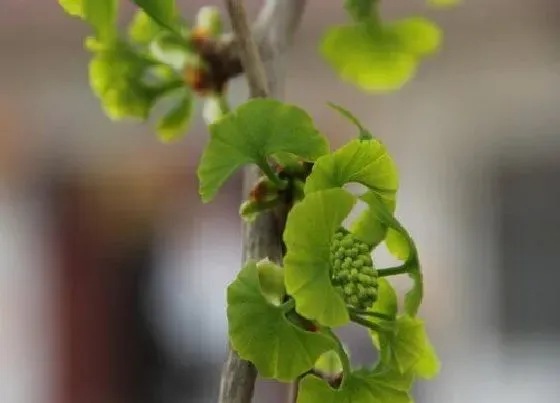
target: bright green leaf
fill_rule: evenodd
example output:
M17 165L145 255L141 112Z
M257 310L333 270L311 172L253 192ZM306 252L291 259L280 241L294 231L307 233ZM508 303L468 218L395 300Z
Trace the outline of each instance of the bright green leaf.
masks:
M409 393L413 379L409 374L403 375L392 371L388 371L380 368L372 371L364 370L356 371L351 374L346 374L340 389L332 389L327 383L312 375L308 375L301 381L298 396L297 403L412 403L412 399Z
M258 274L262 293L269 302L275 305L279 305L283 302L286 292L284 281L284 269L267 259L263 259L257 263Z
M396 317L398 309L397 298L396 292L391 284L387 279L383 278L378 278L378 297L376 301L370 310L379 313L392 317Z
M350 82L367 91L393 91L399 88L412 78L422 57L432 53L438 48L441 40L441 32L434 24L427 20L420 18L410 18L381 26L376 23L365 23L341 26L330 28L323 39L320 50L323 56L344 80Z
M135 13L135 14L131 23L128 28L128 34L131 40L137 43L142 45L146 45L156 38L157 35L161 33L162 28L141 9Z
M83 6L83 0L59 0L59 3L66 13L70 15L82 18L84 17Z
M362 124L357 117L354 116L351 112L339 105L332 103L328 103L329 106L336 110L354 124L359 130L359 139L364 140L372 140L373 136Z
M393 229L389 229L386 236L385 241L387 247L391 254L398 259L403 261L407 260L410 254L410 247L407 238L402 233L398 231Z
M424 322L418 318L414 318L408 315L402 315L397 318L394 332L372 333L372 339L374 343L380 350L382 364L400 373L413 373L418 376L427 379L432 378L438 374L440 368L440 364L434 349L428 338L425 327Z
M412 316L416 315L423 297L423 277L420 268L417 249L412 239L406 230L394 216L388 207L386 202L378 195L373 192L367 192L359 198L368 204L368 208L372 210L371 214L385 226L399 233L400 237L404 238L408 246L408 254L404 264L408 269L408 273L413 281L413 288L406 294L405 303L405 312ZM399 248L399 252L402 252L402 245L398 243Z
M305 196L303 200L294 206L288 216L284 237L287 250L284 261L286 287L288 292L296 301L296 311L301 315L311 320L316 320L323 325L332 327L341 326L349 322L349 315L342 297L336 292L331 283L330 277L331 273L330 249L333 237L336 231L350 212L356 200L349 192L339 187L327 190L314 192Z
M231 344L240 357L253 363L263 378L273 378L282 381L289 381L293 380L302 373L312 368L319 356L325 352L335 348L334 341L329 337L320 333L307 332L296 326L286 318L283 308L270 304L262 294L256 262L252 261L247 264L238 275L236 279L228 288L227 292L229 333Z
M83 0L83 11L85 20L94 27L99 38L106 40L111 38L115 35L118 9L118 0Z
M254 163L262 167L271 155L281 152L291 153L298 156L307 161L313 161L328 152L329 148L326 138L320 134L314 125L312 118L304 111L298 107L275 100L267 99L252 99L209 126L210 134L210 140L202 156L198 171L200 183L199 191L203 201L207 202L212 199L223 184L234 172L245 164Z
M334 152L319 158L314 165L313 170L306 183L305 192L309 193L326 189L343 186L350 183L360 183L376 193L390 198L394 196L398 187L398 179L396 166L383 144L379 140L373 139L371 140L353 140Z
M133 0L133 2L162 27L167 29L172 32L177 33L179 32L176 28L177 22L177 12L175 0Z
M157 127L158 137L164 142L170 142L179 139L185 135L189 125L191 122L193 114L194 101L192 93L189 91L183 90L184 95L182 97L159 121Z
M315 364L314 368L319 371L325 374L330 375L334 375L340 373L343 369L342 363L338 354L335 350L331 350L321 355Z
M375 247L385 239L388 231L388 226L381 218L377 209L367 208L352 222L350 229L353 234L359 239ZM386 205L387 209L392 213L395 209L396 205L395 194L386 196L381 198Z
M442 38L442 32L440 28L432 22L422 17L413 17L397 21L388 25L388 29L396 38L402 51L411 53L420 56L432 54L438 50L441 44Z
M99 39L106 40L111 40L116 32L116 26L118 10L118 0L58 0L61 7L70 15L78 17L86 21L94 28Z
M118 43L108 46L89 40L87 46L96 53L89 66L90 85L94 93L101 101L106 114L114 121L128 117L146 119L155 101L169 89L165 85L155 86L148 85L143 82L144 73L152 64L124 43Z

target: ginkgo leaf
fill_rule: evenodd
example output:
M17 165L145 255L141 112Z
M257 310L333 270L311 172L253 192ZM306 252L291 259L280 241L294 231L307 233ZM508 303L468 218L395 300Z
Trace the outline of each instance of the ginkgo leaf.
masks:
M112 119L116 120L128 117L145 120L158 98L177 85L169 87L165 84L159 85L149 85L143 82L144 73L154 64L145 59L126 44L119 42L107 46L90 40L87 45L95 54L89 66L90 85L95 95L101 100L104 111Z
M146 45L153 41L156 37L156 36L162 32L162 27L155 22L152 18L141 9L140 8L135 14L128 28L128 34L131 40L142 45Z
M383 144L378 139L362 140L355 139L351 141L331 154L320 157L316 162L305 186L305 193L337 187L341 187L350 183L360 183L381 196L393 197L398 187L398 179L396 166Z
M181 89L181 96L172 107L159 121L157 127L158 136L162 141L167 143L182 138L186 133L193 116L194 101L192 92L186 89Z
M282 306L277 306L268 302L261 290L256 262L250 261L240 272L234 282L227 289L227 314L229 326L229 335L232 346L242 359L251 361L256 367L263 378L272 378L282 381L289 381L293 380L302 373L312 368L319 357L325 352L335 348L335 344L332 338L319 332L308 332L298 327L286 318L286 314Z
M421 58L434 52L439 48L441 40L441 31L436 25L426 19L415 17L382 25L378 22L362 23L333 27L328 30L323 39L320 50L326 60L343 79L367 91L393 91L398 89L414 76Z
M291 153L307 161L313 161L328 152L329 148L326 138L317 130L311 117L303 110L293 105L270 99L253 99L248 101L209 126L210 134L210 140L202 155L198 171L198 175L200 183L199 192L204 203L210 201L229 177L238 169L246 164L253 163L264 169L268 163L267 159L274 154L281 152Z
M350 374L345 374L344 379L340 388L336 389L331 388L326 382L313 375L308 375L301 381L299 389L297 403L304 403L412 403L412 399L409 393L413 379L410 374L400 374L396 372L379 368L372 370L363 370L355 371Z
M305 196L303 200L294 206L288 216L284 237L287 252L284 258L285 278L286 287L289 294L295 299L297 313L311 320L315 320L324 325L332 327L341 326L349 322L349 315L342 296L336 292L331 283L331 267L330 250L333 239L335 233L351 210L356 200L349 192L339 187L327 190L314 192Z
M405 314L398 317L395 324L393 332L385 332L377 333L371 332L373 342L380 350L382 364L393 370L403 374L408 373L412 373L417 376L428 379L432 378L438 374L440 368L440 364L434 349L428 338L423 321Z
M355 139L334 152L318 159L315 164L305 186L305 192L309 193L314 191L336 187L341 187L349 183L359 183L367 187L369 191L383 198L390 209L394 209L396 194L398 186L398 176L396 166L383 144L378 139L361 140ZM366 209L352 224L351 232L360 240L374 246L381 242L385 237L387 226L381 222L375 210Z
M316 362L314 368L319 371L323 373L328 375L332 375L340 373L343 369L342 363L338 354L335 350L331 350L323 354L322 354Z
M418 253L414 242L406 230L394 216L388 207L386 202L377 194L373 192L367 192L359 198L368 204L368 208L372 210L371 214L385 226L390 229L399 233L400 237L404 239L408 245L407 249L408 251L406 259L403 265L407 267L407 271L413 282L413 288L406 294L405 301L405 312L412 316L416 315L422 300L423 294L423 277L420 268ZM382 276L383 269L379 270Z
M108 40L112 38L116 32L116 26L118 10L118 0L59 0L59 3L66 13L73 16L81 18L90 24L95 30L98 38L104 40Z
M177 19L178 15L176 5L176 0L133 0L133 2L162 27L181 36L177 28Z
M384 278L380 278L378 281L378 297L376 301L370 310L390 317L396 317L398 310L397 296L395 291L393 287L388 280Z

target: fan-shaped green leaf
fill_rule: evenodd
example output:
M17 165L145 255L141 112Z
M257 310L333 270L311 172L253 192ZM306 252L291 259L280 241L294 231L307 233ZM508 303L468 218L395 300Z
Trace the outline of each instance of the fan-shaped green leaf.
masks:
M123 43L116 43L106 46L90 40L87 46L96 53L89 66L90 85L93 91L100 100L107 115L112 119L116 120L128 117L146 119L156 100L166 92L178 86L175 82L170 88L167 84L157 85L149 85L143 82L144 75L148 68L155 65L144 58L127 45Z
M294 206L289 214L284 235L284 239L287 249L284 261L286 287L288 292L296 301L296 310L300 315L330 327L341 326L349 322L349 315L342 297L336 292L331 283L330 276L331 265L330 256L330 249L333 236L351 210L356 200L352 195L340 187L327 190L314 192L305 196L303 200Z
M332 375L340 373L343 369L342 363L338 354L335 350L331 350L321 355L315 364L314 368L319 371L323 373L328 375Z
M422 57L432 53L438 49L441 41L441 31L431 22L422 18L414 17L381 26L377 23L364 23L334 27L328 30L321 44L321 52L324 57L345 81L350 82L367 91L393 91L405 84L415 73L419 62Z
M420 377L428 379L432 378L438 374L440 368L440 364L434 349L428 338L423 320L406 315L402 315L397 318L394 332L372 333L372 339L374 343L380 350L382 364L400 373L413 373Z
M333 389L327 383L312 375L308 375L301 381L298 396L297 403L413 403L409 393L412 382L412 376L408 374L403 375L395 372L379 368L372 371L364 370L356 371L351 374L346 374L340 389Z
M307 161L313 161L328 152L329 147L326 138L320 134L314 125L312 118L304 111L296 106L269 99L252 99L209 126L210 134L210 140L202 156L198 171L198 175L200 183L199 191L203 201L207 202L211 200L226 180L238 169L245 164L254 163L262 167L267 164L267 160L271 155L281 152L291 153L298 156Z
M377 194L391 198L395 194L398 187L398 180L396 166L385 147L380 141L375 139L367 140L356 140L351 141L333 153L320 157L316 162L305 186L305 193L337 187L341 187L352 182L359 183L369 188Z
M232 346L243 359L251 361L256 367L263 378L273 378L282 381L291 381L304 372L312 368L319 356L325 352L335 348L335 343L329 336L305 331L295 325L286 318L283 307L270 304L262 294L256 262L251 261L241 271L234 282L228 287L227 296L228 305L227 312L229 327L229 335Z

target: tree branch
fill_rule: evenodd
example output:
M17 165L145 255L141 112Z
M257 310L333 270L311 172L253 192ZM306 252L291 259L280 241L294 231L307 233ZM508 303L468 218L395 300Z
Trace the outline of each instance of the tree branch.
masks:
M278 71L275 67L281 54L291 42L300 22L306 0L267 0L251 32L248 24L242 0L224 0L232 23L233 35L224 38L213 48L209 46L220 63L228 79L245 70L251 97L262 97L281 98ZM275 210L261 213L252 223L243 225L243 260L268 258L277 263L281 263L283 252L282 236L288 212L291 206L284 202ZM218 403L249 403L252 399L257 372L252 364L241 359L230 347L227 359L223 369ZM244 173L243 194L248 194L261 173L257 167L246 168ZM267 61L267 65L263 65L263 58Z

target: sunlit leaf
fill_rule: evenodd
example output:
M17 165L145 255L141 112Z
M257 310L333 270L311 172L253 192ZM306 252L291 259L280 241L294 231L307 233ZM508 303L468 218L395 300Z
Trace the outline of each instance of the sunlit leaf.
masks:
M431 22L421 18L410 18L389 24L365 23L333 27L328 30L321 44L321 53L343 80L350 82L367 91L392 91L398 89L414 76L421 58L437 50L441 41L441 31Z
M156 36L162 32L162 28L151 18L142 10L140 8L135 14L131 23L128 28L128 34L131 40L139 44L146 45L148 44L156 38Z
M336 389L331 388L326 382L312 375L308 375L302 380L300 384L297 402L304 403L412 403L412 399L409 393L413 379L410 374L401 374L380 368L371 371L367 370L356 371L351 374L345 374L345 378L340 388Z
M235 281L228 287L227 296L228 306L227 311L230 340L234 349L243 359L251 361L256 367L263 378L273 378L282 381L291 381L304 372L312 368L318 358L325 352L331 350L335 347L334 341L328 336L318 333L308 332L298 327L287 319L282 307L273 305L268 302L262 293L255 261L248 263L238 275Z
M200 183L199 192L204 202L210 201L228 178L243 165L253 163L263 167L267 163L267 159L274 154L281 152L291 153L300 157L304 160L313 161L328 152L328 143L325 137L318 132L311 117L303 110L295 106L271 99L252 99L209 126L210 134L210 140L202 156L198 171L198 175Z
M284 235L284 240L287 250L284 261L286 287L288 292L296 301L296 311L303 316L312 320L316 320L323 325L332 327L341 326L349 322L349 315L344 301L341 295L336 292L331 283L330 276L331 266L330 249L334 234L351 210L356 200L353 196L344 189L335 188L308 194L302 201L295 205L289 214Z
M428 338L423 320L406 315L401 315L397 318L394 332L372 333L372 339L375 345L380 349L381 355L381 362L386 366L402 374L408 373L412 373L417 376L428 379L435 377L439 373L440 363L434 349Z

